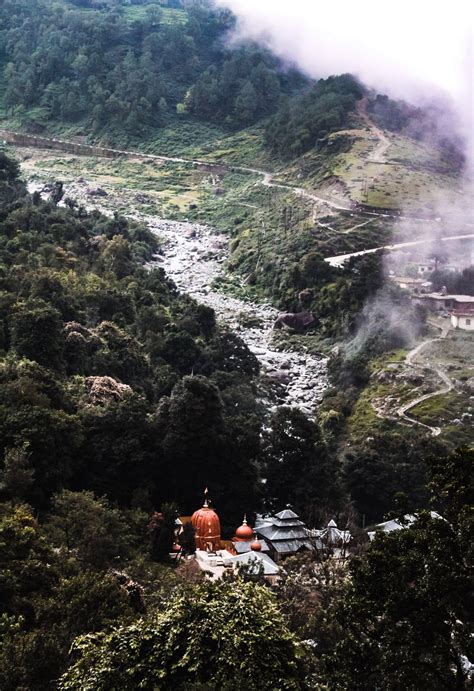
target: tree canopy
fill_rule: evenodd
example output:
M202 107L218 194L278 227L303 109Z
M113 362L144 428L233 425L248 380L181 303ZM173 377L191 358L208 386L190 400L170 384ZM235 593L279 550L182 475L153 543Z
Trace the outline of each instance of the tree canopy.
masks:
M238 580L231 583L207 583L182 590L169 602L166 610L152 618L140 620L131 626L115 629L111 633L85 637L76 641L74 650L77 660L59 682L59 689L94 689L98 691L114 688L127 689L145 688L166 689L183 689L198 685L211 689L259 690L264 689L302 689L299 675L302 652L296 639L288 630L272 596L264 586Z

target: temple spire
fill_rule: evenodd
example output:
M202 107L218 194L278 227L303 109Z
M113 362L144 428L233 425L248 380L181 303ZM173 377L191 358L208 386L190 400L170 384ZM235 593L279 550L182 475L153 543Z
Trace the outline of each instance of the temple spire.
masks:
M206 487L204 491L204 502L203 506L204 508L208 508L209 507L208 498L208 488Z

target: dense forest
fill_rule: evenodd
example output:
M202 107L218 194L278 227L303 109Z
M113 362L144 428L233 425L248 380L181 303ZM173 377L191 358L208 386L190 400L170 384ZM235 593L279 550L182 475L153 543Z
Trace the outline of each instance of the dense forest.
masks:
M160 267L161 240L143 222L87 211L54 183L48 197L27 193L17 162L0 148L0 688L8 691L198 690L254 691L332 689L444 691L472 687L472 636L473 450L452 448L427 432L384 418L362 435L353 430L356 407L383 354L403 347L427 328L424 310L412 307L404 291L386 284L381 252L354 258L336 269L308 245L301 258L259 267L261 286L283 310L312 312L315 325L306 337L330 344L329 386L314 416L280 405L273 386L242 339L219 322L213 310L180 292ZM173 122L200 123L230 133L257 125L270 155L285 162L320 146L332 131L352 126L356 104L368 91L349 74L312 82L253 43L230 47L227 39L235 21L231 13L180 0L158 3L136 0L3 0L0 9L0 97L6 116L29 132L62 131L109 143L145 143ZM232 537L245 512L252 524L257 512L276 512L290 504L310 527L319 528L333 517L354 535L347 558L334 559L330 548L287 558L279 580L271 585L258 573L244 569L213 582L196 566L194 533L189 524L177 539L174 520L199 508L206 485L220 515L223 538ZM439 144L450 162L459 162L458 149L432 126L430 115L384 97L368 93L367 111L380 126L421 139L426 135ZM472 294L472 270L433 273L433 287ZM417 519L404 529L368 537L365 527L416 512ZM255 277L254 257L234 254L242 274ZM181 558L171 559L176 541L180 539Z
M386 687L455 688L464 680L463 654L468 653L467 579L471 452L460 451L447 458L444 446L419 436L379 435L351 448L340 463L332 408L343 409L364 370L362 357L332 363L338 387L326 397L318 424L294 409L279 408L269 417L259 402L258 362L239 338L216 324L214 313L178 292L161 270L147 264L159 250L159 241L142 224L88 213L73 204L57 206L61 194L54 190L49 202L26 194L16 163L0 154L1 397L0 546L1 653L0 682L4 689L190 688L197 683L225 689L235 654L234 629L241 626L244 663L232 675L232 688L308 688L329 683L331 688L371 687L382 678L391 680ZM365 514L367 521L378 521L388 512L430 507L443 511L446 521L424 516L409 530L377 538L368 549L359 537L359 556L346 567L323 560L318 576L304 556L290 563L274 592L256 577L242 573L233 584L208 584L185 563L176 569L166 564L177 511L189 512L199 506L201 489L208 482L218 499L226 535L240 522L242 513L292 503L307 520L337 514L341 518ZM196 634L196 622L205 629L220 626L218 648ZM403 644L393 638L395 622L405 628ZM420 686L419 657L425 658L424 685ZM183 548L192 551L192 536L183 534ZM177 645L163 646L170 637Z
M347 117L362 89L351 76L328 79L315 86L297 71L285 69L272 54L253 44L232 48L226 47L226 38L234 23L232 15L224 11L211 11L198 7L189 10L183 22L165 21L158 5L143 6L141 17L131 21L124 14L120 3L105 11L86 12L39 0L20 2L7 0L0 8L0 69L3 65L5 83L4 104L7 113L20 119L23 125L32 131L41 131L53 122L75 127L77 131L91 133L96 138L112 142L151 137L161 128L178 119L190 118L231 129L246 127L274 116L267 124L267 145L283 157L295 156L314 146L318 138L347 123Z

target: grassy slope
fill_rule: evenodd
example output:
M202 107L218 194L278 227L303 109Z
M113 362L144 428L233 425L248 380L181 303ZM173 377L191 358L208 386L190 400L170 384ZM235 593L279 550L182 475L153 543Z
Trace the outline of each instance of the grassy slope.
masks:
M474 375L474 340L473 335L459 331L452 331L446 339L431 344L423 350L423 356L419 361L420 365L427 364L440 366L446 370L454 383L454 389L448 394L434 396L411 409L407 415L427 425L442 428L441 440L453 447L473 442L472 418L462 420L463 413L474 413L472 393L466 386L466 381ZM404 362L406 351L397 351L372 362L372 377L356 404L348 423L349 434L353 440L361 440L379 430L400 424L386 419L388 417L397 418L396 410L401 405L409 402L422 394L434 391L440 386L440 380L426 369L421 384L415 385L401 376L406 369ZM384 415L376 414L382 410Z
M353 129L332 133L323 152L310 152L291 164L282 176L287 179L298 177L309 190L326 186L335 197L368 204L376 207L400 209L407 213L431 214L441 197L447 205L460 201L459 177L451 171L441 158L439 151L423 143L392 133L384 133L390 144L380 161L375 160L380 142L373 129L361 126L361 122L354 118ZM338 143L343 139L351 142L349 150L338 152ZM331 148L336 149L336 153L331 153Z

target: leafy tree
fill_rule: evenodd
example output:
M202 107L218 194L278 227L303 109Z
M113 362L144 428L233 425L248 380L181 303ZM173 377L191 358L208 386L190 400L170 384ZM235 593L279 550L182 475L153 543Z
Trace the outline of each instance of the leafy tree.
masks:
M105 405L86 405L81 411L81 417L85 432L82 450L84 457L77 474L75 481L92 490L98 495L106 494L109 499L129 506L134 490L148 486L152 489L155 481L163 477L158 444L155 437L156 431L149 416L149 410L146 400L140 396L129 395L118 401L111 401Z
M39 594L35 603L36 619L34 628L17 626L9 631L3 636L0 654L0 681L3 689L22 688L50 689L67 666L69 649L74 638L79 635L102 630L114 624L127 622L133 619L133 612L126 592L112 575L105 575L86 571L76 575L70 575L60 580L47 596Z
M367 523L381 520L387 512L395 509L397 499L402 500L406 512L428 505L428 494L427 485L429 480L427 458L436 454L445 459L444 446L431 438L420 438L418 434L401 435L391 432L377 434L360 444L353 446L345 455L343 466L343 474L346 485L359 513L365 516Z
M77 660L60 680L59 689L93 688L99 691L104 689L166 688L183 689L196 684L212 689L300 689L301 652L295 638L288 630L271 594L266 587L238 581L233 583L208 583L179 591L163 612L129 627L121 627L111 632L76 640L74 650Z
M320 511L329 504L333 503L337 495L335 469L331 467L330 460L318 426L297 409L281 407L273 415L269 425L270 431L267 436L263 453L266 461L265 473L267 477L266 490L268 497L274 508L279 510L289 503L302 513L310 512L311 507L317 506Z
M184 554L189 555L194 554L196 550L195 535L195 530L191 522L189 522L184 524L182 532L179 537L179 543L183 550Z
M185 377L174 387L171 397L162 401L158 414L157 425L163 440L162 444L165 466L163 472L168 479L168 485L171 489L170 496L179 496L183 510L191 510L199 504L201 489L214 480L221 479L226 470L221 467L219 471L220 461L224 451L224 428L223 405L217 388L205 376Z
M31 305L19 304L14 313L12 324L12 345L18 354L35 361L44 366L56 369L61 369L63 362L63 346L62 323L58 311L45 304L38 303Z
M4 466L1 475L2 480L0 486L1 489L6 490L9 495L15 500L26 500L30 489L34 481L34 470L31 463L31 456L28 451L28 445L24 444L20 447L14 447L5 451Z
M336 649L323 657L327 681L339 688L426 689L464 689L467 682L462 658L472 656L469 628L471 623L470 612L471 587L468 564L459 537L447 521L423 515L414 525L406 529L378 535L364 556L351 562L352 583L339 608L338 617L341 633Z
M465 513L469 513L471 507L474 503L474 475L473 471L474 449L465 447L457 449L447 457L438 454L434 454L428 458L428 463L431 479L429 486L433 496L433 500L437 508L454 526Z
M53 544L63 548L77 556L78 560L89 567L101 568L110 563L117 558L123 558L127 552L129 539L126 526L119 512L115 509L111 508L106 499L94 497L93 493L88 491L78 492L64 490L59 494L54 496L52 500L53 513L50 514L46 527Z
M4 512L0 520L0 612L24 617L28 623L35 619L35 611L31 601L34 595L40 593L47 594L57 581L58 575L52 550L41 535L38 523L34 518L29 507L25 505L19 505L12 510Z
M156 561L162 561L168 557L172 550L175 540L175 523L178 513L176 504L164 504L161 513L155 511L148 526L148 530L150 538L150 551L152 559Z
M331 558L318 561L313 554L303 553L285 560L285 567L281 572L281 577L276 585L276 593L279 605L291 631L304 640L315 641L318 659L322 654L330 654L338 643L342 635L337 617L337 609L346 596L348 585L348 564Z
M44 405L38 405L33 401L28 405L20 405L12 399L10 405L4 402L0 406L0 447L8 449L27 442L30 455L29 462L34 475L28 498L36 505L44 506L52 493L71 480L74 471L78 465L79 453L82 441L82 431L77 417L62 410L51 409Z

